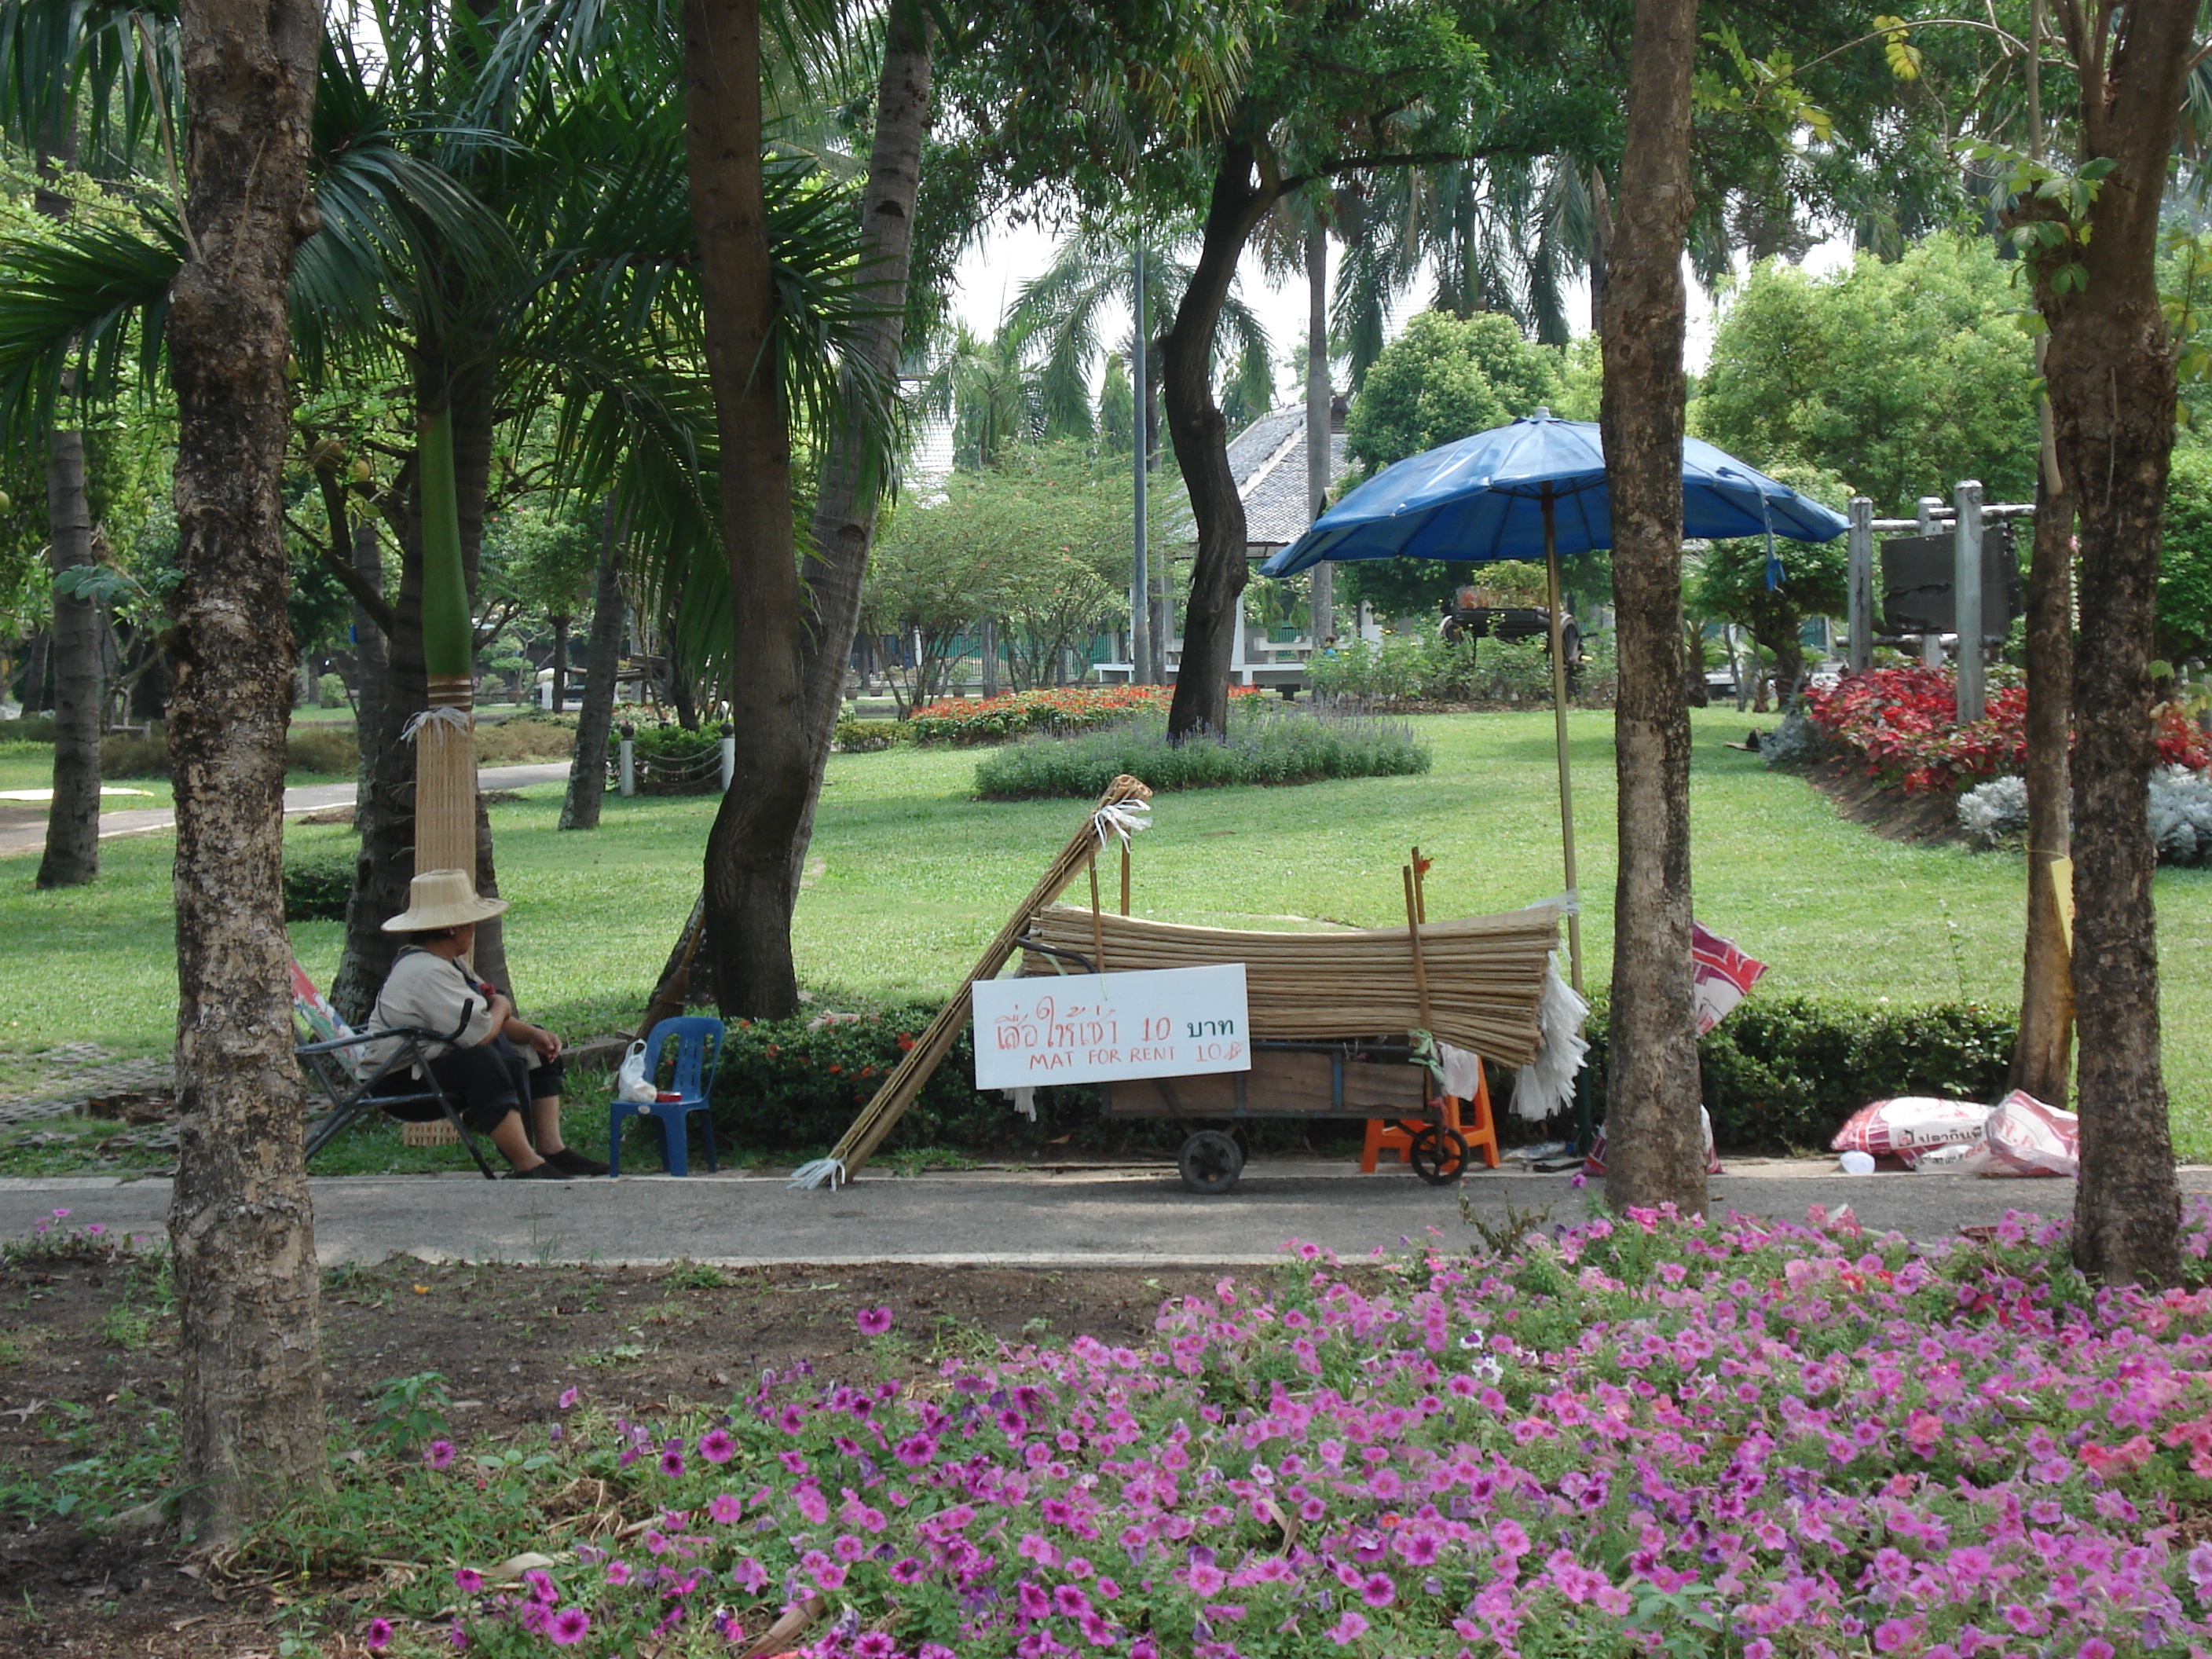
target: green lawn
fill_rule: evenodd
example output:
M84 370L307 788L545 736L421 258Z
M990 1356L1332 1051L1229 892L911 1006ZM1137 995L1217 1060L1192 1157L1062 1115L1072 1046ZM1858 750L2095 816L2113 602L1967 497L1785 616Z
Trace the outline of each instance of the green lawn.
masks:
M1386 926L1402 920L1399 867L1414 842L1437 861L1428 880L1431 915L1498 911L1550 896L1562 886L1549 714L1431 716L1417 722L1437 751L1427 776L1164 796L1138 846L1134 904L1142 914L1223 925L1292 927L1301 917ZM1747 724L1732 710L1695 711L1693 814L1698 918L1772 966L1761 988L1867 1001L2015 1000L2024 872L2019 857L1892 844L1842 821L1809 786L1721 745ZM966 798L978 751L903 749L833 758L796 933L801 974L820 1000L944 996L1081 817L1075 802L983 804ZM619 1030L633 1021L691 902L712 800L609 800L597 835L558 834L559 787L542 785L493 810L514 973L524 1003L574 1036ZM29 860L0 867L0 1088L21 1087L46 1045L88 1038L126 1054L165 1045L174 1008L166 837L107 842L100 884L87 892L33 893ZM2167 1079L2182 1151L2212 1157L2212 871L2166 871L2159 877ZM1609 958L1614 844L1610 715L1583 712L1571 723L1589 974L1601 987ZM323 981L336 965L340 927L319 922L293 930L301 961ZM347 829L293 825L293 845L337 849L350 842Z

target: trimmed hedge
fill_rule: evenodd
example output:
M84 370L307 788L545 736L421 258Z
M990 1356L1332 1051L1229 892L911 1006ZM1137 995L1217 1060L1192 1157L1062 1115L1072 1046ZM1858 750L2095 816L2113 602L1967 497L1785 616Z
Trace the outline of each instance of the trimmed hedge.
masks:
M1840 1122L1869 1100L1925 1092L1993 1103L2002 1095L2017 1028L2012 1017L1975 1006L1863 1006L1783 996L1747 1000L1700 1042L1705 1096L1722 1151L1739 1154L1825 1151ZM810 1030L807 1018L735 1024L730 1031L714 1092L716 1133L728 1145L817 1154L838 1139L937 1010L912 1005ZM1177 1122L1101 1119L1095 1089L1079 1085L1038 1090L1035 1124L1015 1113L1002 1094L974 1091L972 1045L964 1033L885 1142L885 1150L934 1146L982 1155L1051 1147L1073 1154L1139 1146L1172 1151L1188 1130ZM1285 1146L1357 1133L1357 1125L1290 1121L1251 1127L1261 1146ZM1595 1112L1603 1117L1607 1054L1605 1009L1597 1008L1589 1024ZM1550 1133L1501 1111L1509 1141ZM1492 1069L1492 1091L1501 1104L1511 1075Z
M283 871L285 921L343 921L355 882L356 861L351 856L325 855L304 859L296 864L287 860Z
M1404 724L1307 707L1257 704L1236 711L1225 738L1196 734L1178 744L1170 742L1164 715L1150 714L1106 731L1063 738L1033 738L999 750L978 764L975 791L983 799L1097 798L1116 775L1136 775L1158 792L1242 785L1284 786L1328 779L1413 775L1427 772L1432 761L1429 745Z
M1851 1114L1871 1101L1900 1095L1932 1094L1993 1103L2002 1096L2018 1030L2014 1016L1975 1005L1942 1004L1901 1007L1822 1004L1807 997L1753 995L1700 1041L1704 1102L1712 1117L1717 1144L1723 1152L1779 1154L1826 1150L1837 1129ZM1603 1118L1607 1064L1606 1010L1594 1009L1589 1024L1595 1116Z

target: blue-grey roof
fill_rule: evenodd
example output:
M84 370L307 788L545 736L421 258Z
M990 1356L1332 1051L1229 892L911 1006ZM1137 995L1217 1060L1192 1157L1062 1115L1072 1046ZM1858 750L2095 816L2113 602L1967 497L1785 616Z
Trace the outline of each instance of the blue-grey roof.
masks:
M1307 500L1306 415L1302 404L1268 412L1237 435L1228 444L1228 459L1246 510L1248 546L1273 547L1290 544L1305 532L1312 520L1311 503ZM1342 431L1331 432L1328 475L1332 489L1349 468Z

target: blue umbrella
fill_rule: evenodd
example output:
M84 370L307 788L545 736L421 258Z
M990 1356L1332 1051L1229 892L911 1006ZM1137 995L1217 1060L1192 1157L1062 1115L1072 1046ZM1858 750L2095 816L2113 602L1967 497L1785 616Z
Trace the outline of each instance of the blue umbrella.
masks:
M1540 410L1536 414L1408 458L1355 489L1298 539L1261 566L1262 575L1287 576L1325 560L1348 561L1407 556L1458 562L1535 559L1610 546L1609 503L1600 429L1596 423L1564 421ZM1700 440L1684 439L1684 535L1713 538L1774 533L1800 540L1827 541L1848 529L1848 520Z
M1407 556L1457 562L1545 559L1549 580L1551 647L1565 879L1570 890L1577 886L1567 744L1559 556L1612 544L1607 476L1598 424L1561 420L1540 408L1534 414L1407 459L1353 489L1296 542L1261 565L1264 576L1285 577L1326 560L1343 562ZM1689 538L1768 537L1770 586L1778 585L1780 568L1772 553L1772 536L1823 542L1848 530L1849 520L1709 444L1686 436L1683 453L1684 535ZM1573 984L1579 992L1583 984L1578 916L1569 913L1569 939Z

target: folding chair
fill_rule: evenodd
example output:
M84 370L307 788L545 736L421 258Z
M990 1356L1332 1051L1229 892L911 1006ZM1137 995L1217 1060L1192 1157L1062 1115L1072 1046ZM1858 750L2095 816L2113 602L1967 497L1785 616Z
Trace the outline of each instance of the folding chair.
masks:
M705 1114L705 1148L710 1173L718 1168L711 1114L711 1091L726 1029L721 1020L709 1017L689 1016L661 1020L647 1036L646 1076L656 1079L668 1042L678 1044L671 1090L679 1097L676 1101L647 1103L612 1102L610 1109L610 1177L619 1176L621 1138L624 1120L631 1116L649 1117L659 1121L663 1135L667 1173L679 1176L688 1176L688 1125L692 1113Z
M295 960L290 965L295 1023L310 1040L295 1047L295 1057L330 1101L330 1109L310 1125L305 1144L305 1158L311 1159L341 1131L364 1116L398 1107L435 1103L486 1179L498 1176L428 1065L428 1045L457 1041L462 1030L444 1035L413 1028L387 1028L359 1033L350 1030ZM393 1038L402 1041L381 1063L372 1063L362 1050L365 1045ZM398 1084L399 1092L376 1091L389 1080Z

